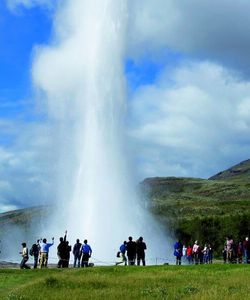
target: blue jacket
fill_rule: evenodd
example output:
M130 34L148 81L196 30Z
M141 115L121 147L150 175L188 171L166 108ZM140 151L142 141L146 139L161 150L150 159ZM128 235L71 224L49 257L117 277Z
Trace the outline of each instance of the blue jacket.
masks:
M174 245L174 256L178 257L182 257L182 249L183 247L181 243L180 242L176 242Z
M126 250L126 245L122 244L120 247L120 252L124 254L125 254Z
M90 246L87 244L83 244L81 249L82 253L91 255L92 254L92 250Z

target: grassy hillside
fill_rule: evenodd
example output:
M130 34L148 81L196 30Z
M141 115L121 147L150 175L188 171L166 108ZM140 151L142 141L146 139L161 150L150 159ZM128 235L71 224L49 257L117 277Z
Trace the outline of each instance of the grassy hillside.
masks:
M232 234L235 239L240 239L249 234L250 228L250 160L249 160L216 175L207 180L203 179L189 178L176 178L172 177L162 178L149 178L144 180L141 184L141 188L144 200L149 208L162 222L166 227L170 228L171 233L188 243L198 239L201 243L211 242L218 251L222 246L226 236Z
M250 289L250 269L245 265L201 265L199 266L169 266L147 267L98 267L86 269L75 269L19 270L6 270L0 269L0 299L7 300L25 300L34 299L38 300L49 299L55 300L60 299L155 299L200 299L208 300L211 299L249 299Z

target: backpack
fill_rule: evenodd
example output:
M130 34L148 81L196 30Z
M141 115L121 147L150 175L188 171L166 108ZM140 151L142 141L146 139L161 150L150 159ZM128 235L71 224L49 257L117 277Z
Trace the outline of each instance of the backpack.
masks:
M37 256L39 251L38 248L37 244L33 244L29 252L29 253L32 257L33 255Z

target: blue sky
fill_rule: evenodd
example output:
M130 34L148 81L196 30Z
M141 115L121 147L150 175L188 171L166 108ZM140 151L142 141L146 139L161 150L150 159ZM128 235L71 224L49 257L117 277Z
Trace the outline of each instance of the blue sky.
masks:
M34 46L39 44L47 43L51 34L52 18L44 8L40 7L35 7L28 10L20 7L15 11L10 11L7 7L5 2L1 0L0 7L0 46L0 69L1 67L0 79L1 99L16 101L30 96L31 83L30 72L32 60L31 57Z
M248 14L250 3L246 0L233 1L222 0L214 6L207 0L202 1L145 0L142 5L140 0L136 0L129 6L130 12L124 70L128 85L128 99L127 132L136 167L135 176L138 180L153 176L185 176L206 178L249 157L250 145L249 131L250 127L250 39L249 35L250 25ZM35 50L41 45L51 45L55 40L54 26L69 28L72 17L66 1L34 0L8 0L0 2L0 211L42 202L53 196L52 178L56 176L56 171L49 167L55 156L48 151L51 140L51 129L46 121L46 109L43 102L39 100L41 96L34 86L31 72ZM57 16L64 11L67 21L62 20ZM63 53L63 49L57 47L58 54ZM75 5L81 7L81 1L77 0Z

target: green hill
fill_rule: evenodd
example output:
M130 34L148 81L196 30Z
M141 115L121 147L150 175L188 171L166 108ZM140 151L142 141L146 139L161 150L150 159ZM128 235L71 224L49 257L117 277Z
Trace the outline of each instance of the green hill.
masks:
M181 238L186 244L197 239L202 243L211 242L217 251L222 247L226 236L231 234L237 240L241 239L248 235L250 230L250 159L207 179L165 177L167 178L147 178L140 184L143 197L152 213L158 217L165 226L169 228L172 235Z

